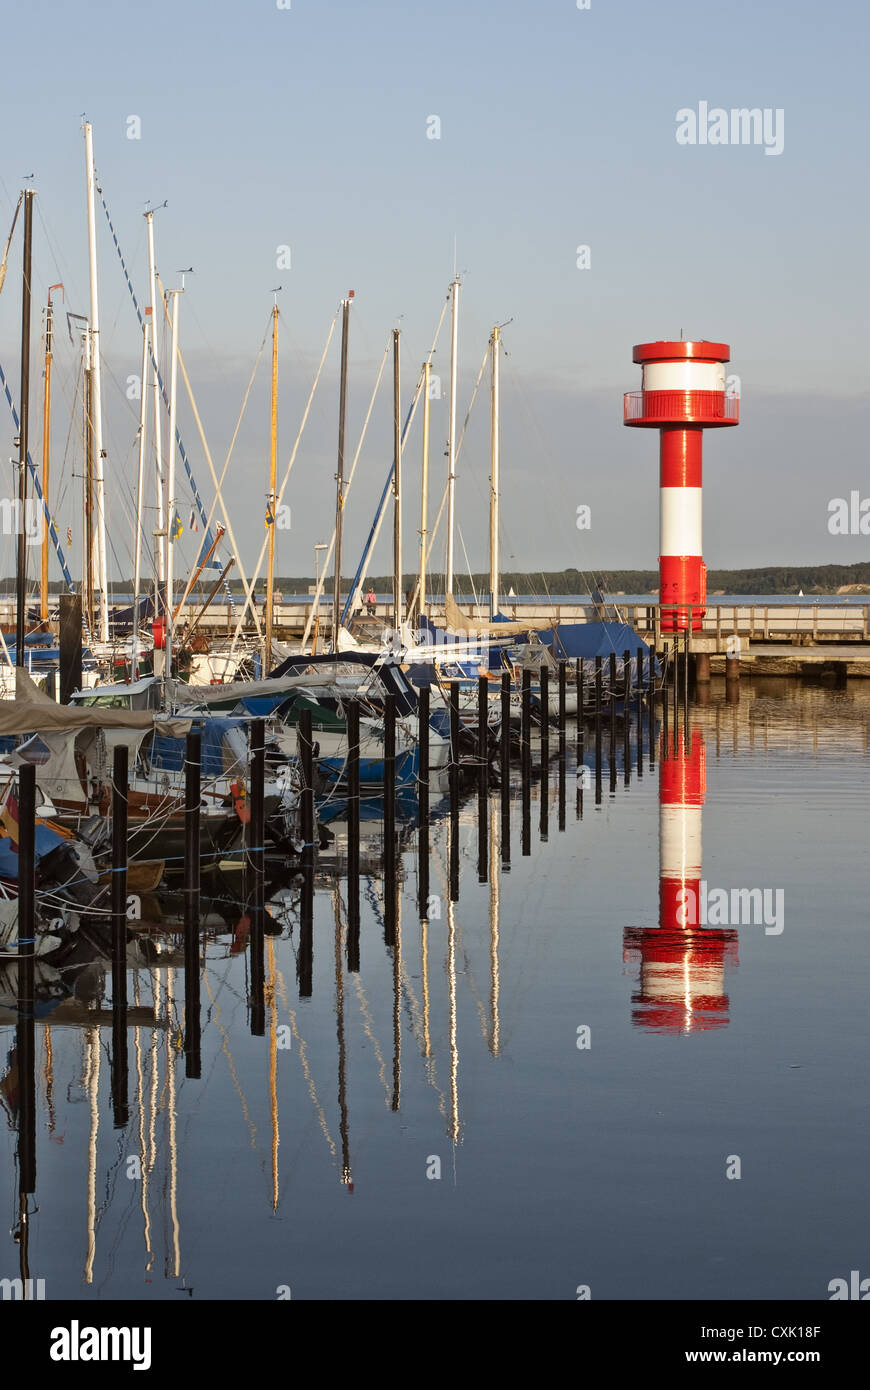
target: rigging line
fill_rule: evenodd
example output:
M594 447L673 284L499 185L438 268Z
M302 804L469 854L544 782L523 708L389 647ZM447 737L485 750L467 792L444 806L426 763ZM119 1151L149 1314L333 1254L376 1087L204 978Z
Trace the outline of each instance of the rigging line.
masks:
M271 311L257 355L232 438L220 478L217 484L217 491L211 506L205 528L207 534L213 518L214 512L219 503L220 493L231 459L257 373L268 336L272 316ZM193 575L191 575L179 605L179 609L185 604L193 586Z
M37 216L40 222L44 236L54 263L54 272L64 284L68 301L72 299L79 301L79 289L75 275L71 271L68 264L62 260L58 247L54 240L43 211L41 198L36 198L35 203Z
M42 503L44 515L48 524L50 536L65 579L70 589L75 585L68 567L63 549L60 542L55 524L43 495L40 481L29 448L27 455L27 466L31 476L38 501ZM0 381L9 404L16 430L20 432L20 422L5 373L0 363Z
M459 535L470 583L472 589L473 601L476 607L478 604L478 598L473 575L471 572L470 563L467 553L461 526L457 523L457 527Z
M140 326L144 327L144 318L136 296L101 187L98 182L97 188L127 285ZM172 426L175 430L178 451L189 480L195 505L204 524L206 513L181 436L173 421ZM164 404L168 410L169 403L167 391L155 357L152 344L150 349L151 365L155 373ZM213 538L205 531L204 544L210 544ZM152 308L152 327L156 317ZM181 364L181 355L179 350L179 364ZM166 313L165 299L163 309ZM160 285L161 296L164 294Z
M0 261L0 292L2 290L5 280L7 265L7 259L19 213L24 197L23 191L19 196L15 209L11 226Z
M187 392L200 440L218 496L226 527L226 532L234 549L234 559L242 581L246 599L238 626L244 622L248 607L251 607L257 635L262 636L259 617L256 607L252 600L254 581L249 587L240 551L236 542L231 520L219 486L213 461L181 349L178 348L177 360ZM168 320L168 304L159 275L156 282L160 291L164 310L164 316ZM207 530L202 546L205 547L213 542ZM179 434L176 428L176 439Z
M458 440L456 452L454 456L454 480L456 476L456 467L460 458L467 428L469 421L486 367L489 356L489 347L487 346L475 386L469 404ZM426 555L427 565L437 538L438 531L448 497L449 485L449 479L443 491L441 502L431 534ZM418 574L412 601L412 607L416 606L419 600L420 583Z
M337 309L331 322L316 375L310 390L299 428L280 488L274 500L274 515L277 516L297 454L324 366L335 327L341 310ZM256 605L251 603L251 594L259 578L261 568L269 542L268 533L262 543L250 588L247 592L248 600L252 608L258 637L262 637ZM246 608L242 614L236 626L230 651L230 657L234 655L245 617Z
M376 398L390 351L392 338L387 343L378 372L363 425L359 441L344 489L344 506L346 504ZM318 611L320 598L326 581L328 568L333 556L336 537L336 529L334 525L327 552L321 570L300 646L300 651L304 652L309 638L314 616Z
M346 623L349 614L354 608L360 594L363 574L368 565L386 510L387 500L391 490L396 460L393 459L379 500L374 521L367 539L347 598L340 619L342 626ZM421 369L410 408L407 414L400 438L400 449L403 448L415 414L425 376L425 369ZM431 360L434 355L450 297L449 293L443 305L431 346L426 361L431 364Z

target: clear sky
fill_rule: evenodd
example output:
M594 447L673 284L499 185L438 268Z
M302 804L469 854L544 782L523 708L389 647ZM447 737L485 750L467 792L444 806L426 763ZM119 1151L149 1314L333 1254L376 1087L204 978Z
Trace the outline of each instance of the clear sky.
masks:
M49 284L62 279L70 310L88 312L82 112L93 122L98 173L138 295L145 300L144 205L169 202L156 216L158 265L167 286L189 265L180 333L214 457L221 468L277 286L281 284L281 460L285 465L327 329L343 293L353 287L349 451L354 449L379 359L394 325L402 328L404 400L408 401L456 264L462 278L460 413L466 409L493 322L506 322L503 385L504 564L524 569L655 565L658 549L656 436L621 427L621 392L640 387L632 344L680 334L729 342L742 390L742 425L705 440L705 555L710 567L868 560L867 538L829 535L828 499L870 490L867 450L867 7L858 3L593 0L586 11L573 0L369 3L258 0L64 4L33 0L5 18L0 220L4 240L23 177L35 173L34 291L39 305ZM140 336L101 209L100 262L113 574L131 572L129 498L134 476L136 413L122 387L138 367ZM314 541L329 539L334 500L338 334L288 489L293 528L280 536L278 573L311 572ZM248 568L262 541L268 441L268 361L263 361L228 475L227 491ZM59 333L54 429L59 528L73 527L73 572L81 567L79 426L71 420L76 352ZM676 112L707 106L781 109L782 153L768 156L763 145L678 145ZM485 568L489 401L475 405L457 488L457 512L472 568ZM390 460L391 446L388 372L348 507L345 573L356 559ZM17 394L21 239L17 236L0 305L0 358ZM406 570L417 560L419 428L409 441ZM443 478L446 402L432 402L433 498ZM186 402L181 427L204 498L212 500L207 469ZM39 314L35 314L35 452L40 441ZM434 365L446 381L450 339L445 326ZM372 569L389 570L387 526ZM576 530L577 505L592 506L591 530ZM590 269L576 268L579 245L590 247ZM290 247L291 268L277 268L278 247ZM3 541L0 569L12 571L9 540Z

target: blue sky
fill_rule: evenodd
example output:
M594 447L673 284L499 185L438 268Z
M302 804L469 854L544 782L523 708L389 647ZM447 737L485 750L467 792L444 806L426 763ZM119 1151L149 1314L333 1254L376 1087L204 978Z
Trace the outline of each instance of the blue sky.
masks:
M353 446L389 329L403 328L403 393L408 399L456 262L463 278L461 410L466 407L492 324L507 320L503 436L505 559L520 568L653 566L658 555L656 437L621 428L621 392L639 386L632 343L684 333L729 341L743 393L741 427L705 442L705 556L710 566L866 560L866 538L828 535L827 500L856 488L870 496L866 449L867 198L866 9L855 3L619 3L457 4L224 3L59 5L35 2L6 22L7 48L33 57L4 71L0 214L4 237L23 175L36 173L35 294L62 278L70 309L88 308L81 112L93 121L98 173L140 296L144 287L144 204L169 200L157 217L158 263L168 286L190 264L181 336L215 458L222 461L270 309L272 287L282 283L281 455L286 460L327 327L343 293L354 287L349 434ZM138 333L105 224L99 226L109 468L118 569L128 573L133 411L113 383L138 370ZM281 543L279 573L311 570L313 540L329 538L336 431L337 338L289 489L294 525ZM262 540L268 388L263 369L242 428L227 488L248 562ZM772 158L760 146L678 146L675 113L697 105L783 108L784 152ZM456 503L472 567L485 567L488 402L481 399L472 418ZM349 554L355 559L390 457L390 406L385 382L348 512ZM0 304L0 361L18 381L18 250ZM66 438L74 377L73 348L58 346L57 438ZM417 432L408 444L408 570L415 561ZM74 437L67 452L62 523L76 532ZM181 424L204 496L207 473L188 412ZM433 468L440 468L447 410L433 402ZM592 530L578 533L572 521L579 503L592 505ZM577 245L591 247L591 269L576 269ZM446 377L449 341L445 331L435 365ZM292 269L275 268L280 245L291 246ZM427 117L440 117L441 139L427 139ZM141 139L127 139L129 116L141 118ZM374 569L390 567L386 533Z

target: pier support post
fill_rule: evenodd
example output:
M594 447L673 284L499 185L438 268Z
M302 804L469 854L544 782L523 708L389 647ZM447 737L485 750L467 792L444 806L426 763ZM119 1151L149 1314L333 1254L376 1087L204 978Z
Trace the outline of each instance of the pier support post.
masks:
M59 647L59 664L60 678L59 703L68 704L72 693L82 688L82 600L79 594L62 593L60 598Z
M510 721L511 699L511 678L509 672L503 672L501 686L500 768L501 814L500 847L501 862L503 870L509 869L510 863Z

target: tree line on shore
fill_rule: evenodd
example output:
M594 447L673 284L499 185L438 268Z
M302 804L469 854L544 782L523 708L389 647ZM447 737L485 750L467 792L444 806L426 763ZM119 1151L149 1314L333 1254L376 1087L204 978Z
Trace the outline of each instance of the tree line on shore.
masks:
M832 594L848 586L870 586L870 561L848 565L776 566L740 569L708 569L707 591L710 596L717 591L730 594L804 594ZM656 593L658 585L658 571L621 569L588 571L569 568L556 571L522 572L506 571L501 574L501 594L506 597L512 588L517 596L577 595L589 594L596 584L606 593L642 594ZM476 593L488 593L489 573L478 573L471 576L456 575L453 591L466 595L472 586ZM284 594L305 593L315 584L314 576L277 577L274 586ZM366 575L365 586L380 593L392 591L393 577L388 575ZM428 592L436 595L444 593L444 575L436 572L427 577ZM130 593L133 580L110 581L110 593ZM407 574L402 582L405 592L416 584L416 574ZM5 593L14 593L16 580L8 576L3 582ZM232 592L243 593L242 580L235 578L229 581ZM48 586L53 593L63 592L65 586L57 580ZM352 575L341 580L344 593L351 587ZM324 585L325 595L333 591L331 575ZM259 594L265 588L261 580L257 587Z

